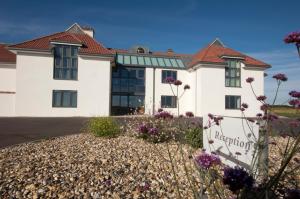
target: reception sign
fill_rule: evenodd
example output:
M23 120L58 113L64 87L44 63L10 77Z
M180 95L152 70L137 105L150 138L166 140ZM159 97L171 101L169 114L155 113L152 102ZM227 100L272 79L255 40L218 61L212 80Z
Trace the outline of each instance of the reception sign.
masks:
M230 117L224 117L216 123L214 118L208 116L204 116L203 121L203 126L205 127L203 131L203 145L204 149L208 152L213 152L219 154L221 158L223 163L231 166L235 165L239 165L247 169L249 168L252 163L253 155L255 151L255 144L257 143L259 132L259 125L257 125L255 121L240 118Z

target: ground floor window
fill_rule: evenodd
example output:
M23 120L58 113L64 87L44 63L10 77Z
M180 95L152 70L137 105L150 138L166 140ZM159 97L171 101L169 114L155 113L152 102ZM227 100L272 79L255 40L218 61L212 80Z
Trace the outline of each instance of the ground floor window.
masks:
M226 95L225 98L225 108L228 109L240 109L241 103L241 97L239 96L234 96Z
M161 108L176 108L177 106L177 100L175 96L161 96Z
M52 99L52 106L55 107L77 107L77 91L71 90L53 90Z
M132 113L132 114L136 113L136 114L140 113L144 113L144 96L123 95L112 95L112 115L121 115L128 114Z

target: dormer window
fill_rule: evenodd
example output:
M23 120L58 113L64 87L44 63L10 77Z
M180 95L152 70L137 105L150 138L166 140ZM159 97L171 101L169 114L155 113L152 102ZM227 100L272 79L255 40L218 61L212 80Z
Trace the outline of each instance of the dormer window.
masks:
M144 54L145 52L146 51L142 48L141 47L137 48L137 53L140 54Z
M56 45L54 49L54 79L67 80L77 80L78 60L78 55L77 57L78 51L78 47L76 46L60 45Z
M240 87L241 85L241 61L232 59L227 61L228 64L225 69L225 86L228 87Z

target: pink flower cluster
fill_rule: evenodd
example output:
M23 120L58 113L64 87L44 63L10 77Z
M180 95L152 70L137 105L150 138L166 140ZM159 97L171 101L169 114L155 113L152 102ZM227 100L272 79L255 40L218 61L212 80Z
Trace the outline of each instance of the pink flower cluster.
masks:
M162 109L162 111L155 114L154 117L157 119L172 119L173 117L174 116L170 113L166 111L163 111Z
M220 159L217 155L211 154L205 153L207 152L202 152L201 154L197 155L194 159L196 163L199 167L204 169L208 169L213 166L222 164Z
M194 117L194 116L193 112L187 112L184 114L188 117Z
M142 134L157 135L158 135L159 131L157 128L153 127L149 127L149 126L145 124L141 124L139 127L139 132Z
M293 32L289 34L284 38L284 42L287 43L294 43L299 44L300 42L300 31L295 31L297 32Z
M257 99L259 101L264 101L268 98L266 96L260 95L262 96L258 96Z
M289 102L290 105L296 108L299 108L300 106L300 92L295 91L291 91L290 93L289 91L289 95L295 99L291 99Z
M254 78L252 77L248 77L246 80L247 83L252 83L254 80Z
M279 81L287 81L288 79L285 74L279 73L275 75L274 74L273 78Z
M290 93L289 91L289 95L292 97L296 98L300 98L300 92L295 91L291 91Z

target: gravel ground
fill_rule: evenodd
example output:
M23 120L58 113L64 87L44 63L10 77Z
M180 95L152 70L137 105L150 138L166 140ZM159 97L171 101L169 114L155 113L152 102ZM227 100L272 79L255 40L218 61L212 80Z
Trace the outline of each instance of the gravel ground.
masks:
M183 198L192 198L184 170L183 161L188 168L192 162L189 158L190 148L184 145L181 151L175 143L165 144L151 144L142 140L131 137L123 136L111 139L97 138L90 134L82 133L83 134L73 135L14 146L6 148L0 150L0 198L115 198L178 198L176 190L176 179L173 178L171 166L167 148L169 148L173 158L173 162L176 163L174 168L180 185L180 193ZM271 172L277 169L278 163L281 159L278 159L279 149L287 140L287 138L276 137L276 145L270 145ZM300 176L299 172L293 176L293 179L299 182ZM298 162L292 161L294 167ZM198 173L191 171L195 176Z
M92 135L83 133L34 143L29 143L3 149L0 150L0 195L5 198L13 197L18 198L132 198L176 198L175 181L172 177L171 164L167 161L168 157L166 144L151 144L139 139L122 136L117 138L111 139L96 138ZM180 154L177 144L168 144L171 154L177 154L173 161L177 163L179 167L175 167L176 173L180 176L184 176L184 171ZM186 187L188 183L186 177L180 177L180 188L182 196L189 198L191 195ZM187 154L187 147L185 147L183 153ZM189 159L184 161L191 162Z

